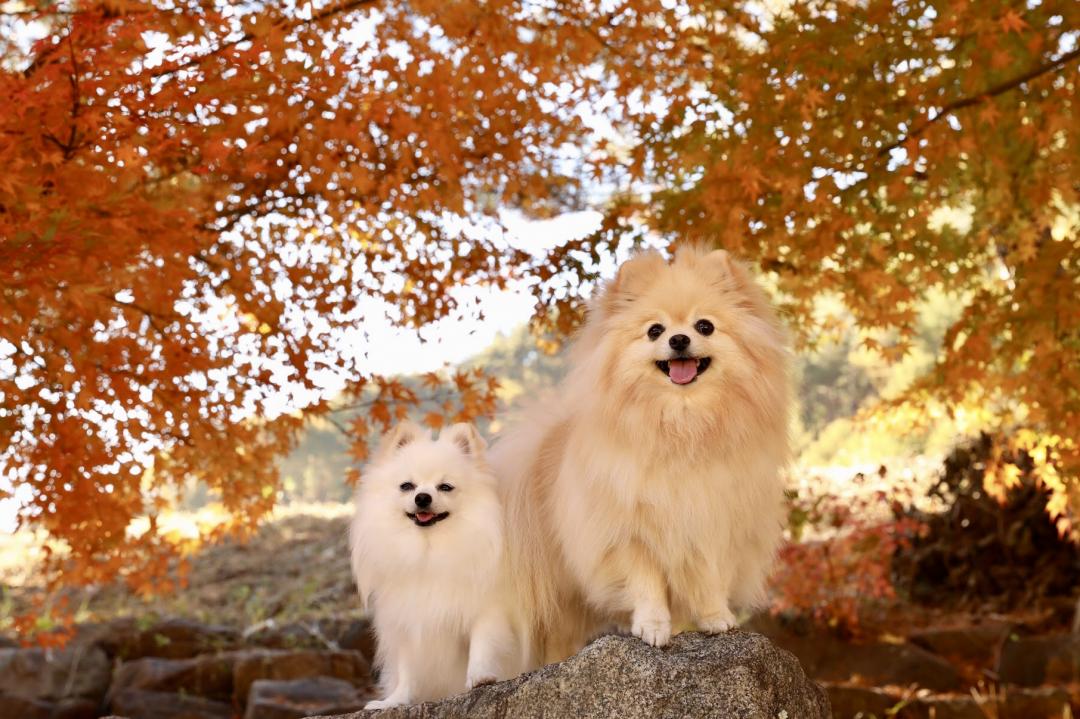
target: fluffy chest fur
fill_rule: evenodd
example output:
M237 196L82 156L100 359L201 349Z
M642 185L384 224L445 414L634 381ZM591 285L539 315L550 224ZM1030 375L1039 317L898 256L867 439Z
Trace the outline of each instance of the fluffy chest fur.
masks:
M701 551L717 552L751 528L752 524L764 514L775 515L770 509L782 499L782 487L778 474L779 454L771 457L768 451L752 453L748 456L651 457L634 447L605 445L592 436L593 442L588 448L582 441L566 455L559 474L560 491L573 498L572 503L588 512L590 526L600 534L604 543L613 546L635 539L647 545L657 556L680 562L690 553Z
M497 591L502 569L502 535L498 516L485 521L463 513L433 527L419 529L403 517L376 511L368 511L362 506L353 524L354 560L356 571L373 602L376 614L391 622L399 622L403 629L429 631L433 629L463 631L480 611L490 604L492 595Z

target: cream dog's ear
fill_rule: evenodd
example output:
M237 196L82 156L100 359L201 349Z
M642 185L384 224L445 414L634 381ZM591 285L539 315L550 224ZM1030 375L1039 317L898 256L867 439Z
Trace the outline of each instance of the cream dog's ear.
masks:
M648 251L635 256L621 265L616 276L604 289L600 305L602 312L607 315L613 314L632 302L634 298L644 292L655 279L666 264L662 255L655 251Z
M487 447L487 443L474 426L470 423L455 423L440 434L439 441L450 441L466 455L472 457L482 457Z
M744 262L738 260L727 251L722 249L718 249L707 253L700 259L705 265L720 273L732 289L752 292L757 290L758 286L751 271Z
M423 428L411 421L405 420L396 425L382 436L377 452L378 457L387 457L392 455L402 448L423 437L430 437Z
M736 298L736 306L748 312L774 331L782 332L782 328L778 323L767 294L756 280L753 272L746 263L737 259L725 250L719 249L704 254L700 260L714 272L718 280L718 286Z
M621 293L633 295L640 294L655 278L657 273L666 263L662 255L656 251L647 251L631 258L621 266L611 288Z

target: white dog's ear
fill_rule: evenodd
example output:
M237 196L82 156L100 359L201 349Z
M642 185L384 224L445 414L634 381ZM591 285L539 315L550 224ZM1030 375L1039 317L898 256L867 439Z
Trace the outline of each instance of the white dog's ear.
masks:
M382 436L377 453L381 456L387 456L425 436L425 430L412 421L406 420L396 425Z
M469 457L481 457L488 446L485 440L471 423L456 423L441 433L440 440L445 440L451 442Z

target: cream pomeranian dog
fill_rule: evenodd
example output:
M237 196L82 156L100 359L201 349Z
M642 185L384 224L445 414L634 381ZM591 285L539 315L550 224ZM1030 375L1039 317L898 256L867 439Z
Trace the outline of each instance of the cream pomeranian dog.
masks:
M525 667L509 592L504 547L504 516L495 477L485 462L485 442L471 425L457 424L443 431L437 441L412 422L404 422L385 435L357 491L355 515L350 530L352 566L362 600L373 612L383 699L367 704L372 709L441 698L477 685L515 676Z
M692 625L705 632L723 632L735 624L734 609L759 602L781 536L784 515L781 470L788 458L788 354L786 336L766 296L747 269L724 252L682 248L669 263L658 253L642 254L626 262L590 306L589 317L571 352L571 368L556 392L520 417L492 448L491 461L501 479L509 483L507 504L510 547L516 593L532 627L533 662L555 661L577 651L595 632L615 624L653 645L666 645L674 628Z

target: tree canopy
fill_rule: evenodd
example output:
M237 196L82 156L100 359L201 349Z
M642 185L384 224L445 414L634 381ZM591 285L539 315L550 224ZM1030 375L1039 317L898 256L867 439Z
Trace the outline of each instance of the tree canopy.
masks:
M304 418L268 407L272 395L318 390L320 376L335 375L366 412L352 420L355 459L363 460L366 436L421 402L436 402L428 423L475 417L493 409L493 379L479 372L429 376L422 391L364 372L341 338L362 327L373 296L399 324L417 328L461 310L453 289L527 279L545 308L539 316L561 335L572 330L601 255L632 242L707 242L743 255L769 276L794 328L807 341L829 327L812 302L823 293L838 293L864 330L866 346L898 359L911 347L917 303L930 288L953 293L964 308L935 367L903 397L917 406L978 407L988 423L1025 429L1015 437L1042 458L1042 478L1056 493L1050 509L1066 523L1080 463L1080 261L1077 78L1080 5L1069 0L1023 3L959 0L763 3L638 0L567 2L340 0L235 3L186 0L22 0L0 7L0 446L2 476L32 491L21 516L67 546L53 564L72 583L122 576L142 588L161 576L174 547L154 530L172 488L195 476L218 493L241 525L253 523L272 505L278 479L273 460L293 444ZM518 250L501 238L499 208L512 207L540 216L594 201L606 214L598 233L541 253ZM150 514L150 531L135 536L127 528L136 515ZM309 416L328 413L327 401L306 407Z
M988 423L1019 431L1012 438L1037 458L1040 478L1055 495L1050 507L1064 531L1071 526L1067 504L1080 509L1080 494L1072 480L1080 469L1080 245L1080 124L1077 120L1080 8L1074 2L871 1L854 3L796 2L773 16L730 7L685 40L701 52L697 70L663 117L640 116L635 168L652 174L659 189L642 210L655 226L677 238L710 240L755 259L773 273L798 328L813 333L813 298L838 292L862 328L881 332L864 337L865 345L897 360L911 349L917 328L917 305L931 288L954 294L965 310L947 332L940 362L903 397L924 411L929 403L973 409ZM1016 480L1015 467L991 467L1006 485Z

